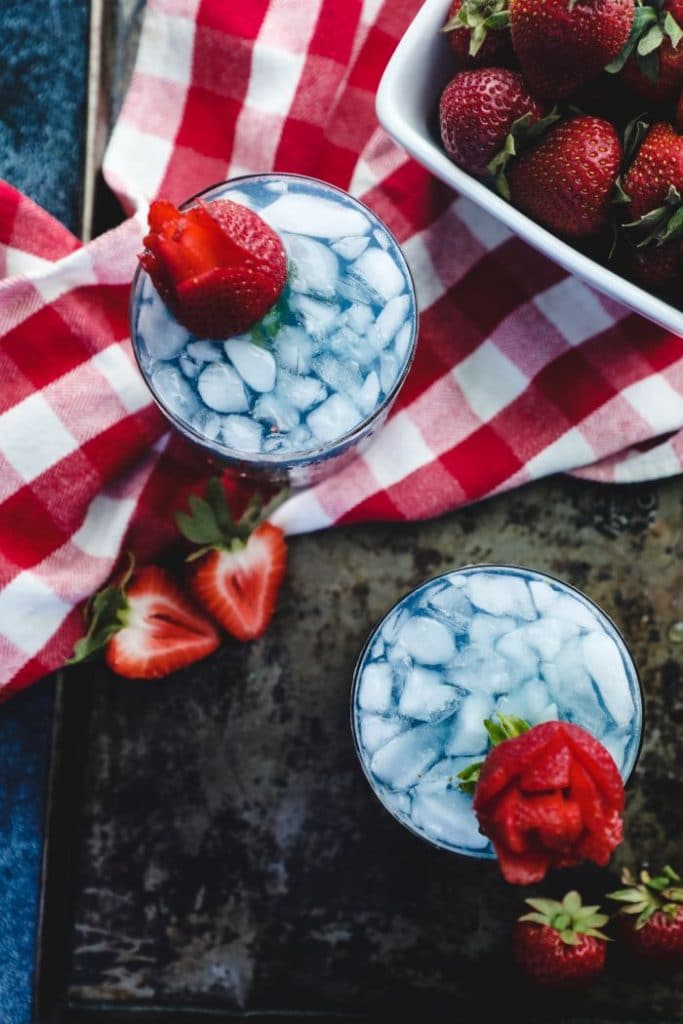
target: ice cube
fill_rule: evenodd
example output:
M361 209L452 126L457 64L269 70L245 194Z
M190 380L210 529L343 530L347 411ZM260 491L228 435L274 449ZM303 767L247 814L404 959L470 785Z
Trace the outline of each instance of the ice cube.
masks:
M362 387L363 379L359 369L355 364L339 360L329 353L325 353L314 361L314 368L319 377L331 390L341 392L355 401Z
M372 645L370 651L370 656L374 659L380 658L384 655L386 646L384 642L380 637L375 640Z
M358 694L358 703L363 710L378 713L386 713L391 709L392 703L393 673L391 666L385 662L367 664L364 668L361 675Z
M381 248L373 246L365 250L350 266L353 273L367 286L382 299L387 302L405 290L406 282L403 273L391 256Z
M227 198L231 201L248 208L252 208L252 200L250 196L241 190L235 189L231 189ZM279 191L288 188L285 182L268 182L265 187L270 190Z
M270 431L280 433L289 431L300 423L300 415L299 411L276 395L272 394L265 394L258 399L254 407L253 415L267 425Z
M499 702L498 709L506 713L515 715L527 721L531 724L536 724L539 720L538 716L548 707L550 700L546 683L540 679L531 679L518 686Z
M546 670L544 676L548 682L549 693L557 704L561 715L582 726L599 738L606 726L605 713L600 704L597 692L584 666L581 643L578 639L569 643L564 647L556 659L557 678L551 681Z
M245 416L224 416L221 431L221 436L224 444L237 452L259 452L261 448L261 441L263 434L263 430L260 424L256 423Z
M408 351L412 335L412 327L411 323L405 323L396 336L394 347L397 358L403 363Z
M471 662L458 658L448 669L448 678L451 683L469 691L479 690L489 694L500 694L508 692L516 680L510 670L510 665L506 659L490 651L482 657L478 657Z
M529 582L529 586L536 609L540 615L544 614L558 595L557 591L550 585L543 581L532 581Z
M413 793L411 808L411 821L428 836L454 847L470 850L479 850L488 846L488 839L480 833L478 823L472 807L472 798L457 789L448 789L442 793L425 791L419 786Z
M362 419L362 415L356 407L348 398L341 394L333 394L308 415L307 422L310 429L318 440L325 443L336 440L353 429Z
M579 626L592 630L598 630L602 628L595 616L580 598L565 594L560 594L545 610L545 614L574 623Z
M582 638L582 649L584 665L597 686L607 710L618 726L626 726L631 720L633 713L633 705L630 693L630 688L621 653L615 641L608 635L601 633L592 633Z
M364 282L360 278L354 277L350 274L340 276L337 288L339 296L347 300L353 304L374 304L378 302L379 298L375 292Z
M380 360L380 383L381 389L384 394L388 394L393 386L398 376L400 368L396 356L392 353L382 353Z
M246 417L237 415L230 415L223 418L222 433L223 443L236 451L252 453L260 450L262 443L262 429L261 425Z
M409 295L403 294L393 298L386 304L377 318L375 326L384 346L389 344L405 321L410 304Z
M335 304L323 301L304 294L291 294L290 299L290 308L299 315L306 332L316 338L324 338L339 321L339 307Z
M329 337L328 346L335 355L345 362L353 362L363 367L369 366L376 358L376 352L365 337L356 333L350 326L344 325Z
M445 757L440 760L422 776L417 788L420 792L425 793L432 791L442 792L449 788L458 788L459 784L458 773L472 763L471 757Z
M410 611L404 606L389 615L381 626L381 636L387 644L394 644L396 641L402 628L410 617Z
M498 617L480 612L472 617L469 629L470 642L486 650L492 650L499 637L514 630L516 623L514 619L507 617Z
M404 792L393 792L382 787L380 791L380 796L386 807L394 813L398 817L402 819L408 818L410 814L411 802L411 798L409 794Z
M407 673L398 709L400 715L422 721L437 722L453 713L463 698L463 692L456 687L444 684L439 673L421 666L416 666Z
M179 362L179 366L184 376L191 380L196 379L202 369L202 364L195 362L185 351L180 355Z
M393 790L406 790L418 782L420 778L443 754L444 727L425 724L406 731L390 740L375 753L370 763L370 770L375 777Z
M364 303L353 303L346 311L344 315L346 321L351 329L358 334L362 334L374 320L374 315L370 306Z
M415 615L408 618L400 631L398 639L405 649L415 660L424 665L441 665L449 661L455 655L455 645L452 632L441 622L423 615Z
M471 755L480 755L486 750L488 743L488 736L483 721L491 716L494 705L493 697L489 694L480 691L468 694L462 702L454 719L453 724L445 745L445 752L446 756Z
M155 360L174 360L185 347L188 341L188 330L177 323L154 290L151 298L140 302L136 325L136 334L142 338L151 358Z
M209 363L198 378L197 385L200 396L206 405L218 412L239 412L248 409L248 401L242 380L233 368L221 363Z
M601 741L613 758L622 775L627 764L627 753L633 738L631 732L619 732L615 730L610 730L602 736Z
M198 362L220 362L223 358L223 353L221 343L203 340L191 342L187 346L186 353L193 359Z
M180 418L190 420L200 407L195 391L181 373L178 368L167 363L163 363L155 368L151 378L153 387L169 411Z
M406 723L397 718L387 718L370 713L359 716L360 736L361 742L370 756L388 741L405 730Z
M199 433L209 440L215 440L221 432L223 421L221 416L214 412L201 408L193 419L192 424Z
M377 406L380 394L380 388L379 379L376 372L372 371L367 376L357 396L359 408L366 415L373 411Z
M468 577L468 595L472 603L482 610L495 615L508 615L527 620L536 619L536 613L525 581L521 578L509 575L500 576L489 573L475 572Z
M335 294L339 271L338 258L330 248L313 239L300 235L287 234L282 237L291 261L290 265L289 284L292 292L302 292L324 298L332 298Z
M461 589L453 586L449 583L444 587L436 592L432 590L429 594L427 604L448 620L451 629L457 635L463 635L468 632L472 610L471 604Z
M367 236L349 236L351 237L342 238L332 244L332 249L345 260L351 260L357 258L367 247L370 241Z
M269 454L281 454L292 450L291 436L286 433L267 433L263 440L262 447L263 452Z
M278 361L281 366L298 374L307 374L310 368L314 350L314 344L304 330L290 325L285 325L279 329L276 341L276 346Z
M276 365L274 357L270 351L250 341L235 339L225 342L225 352L235 368L245 382L255 391L261 393L272 391L276 378Z
M273 229L320 238L339 239L347 235L362 235L370 230L370 222L367 216L358 209L343 202L308 194L289 193L280 197L273 203L260 211L260 215Z
M312 433L306 425L302 423L291 431L288 436L290 451L306 451L315 446L315 442Z
M528 643L524 628L519 628L502 636L498 641L496 647L497 653L505 658L513 682L520 682L538 674L538 656Z
M328 392L324 385L316 377L304 377L280 371L277 382L276 394L279 399L290 403L296 408L303 411L323 401L327 396Z
M533 622L523 628L524 635L530 647L544 660L551 661L556 657L564 643L578 635L579 627L574 623L552 617L547 615L539 621Z
M391 244L386 232L377 228L373 230L373 236L381 248L385 250L389 249Z

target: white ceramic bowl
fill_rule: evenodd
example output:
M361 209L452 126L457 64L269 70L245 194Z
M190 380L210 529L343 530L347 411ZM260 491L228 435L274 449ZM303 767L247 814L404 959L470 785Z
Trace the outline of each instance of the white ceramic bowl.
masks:
M440 30L445 20L450 0L426 0L406 32L385 70L376 96L376 113L385 130L419 162L460 194L470 198L526 241L589 284L674 333L683 336L683 312L632 283L583 254L533 221L480 182L453 164L430 129L442 89L455 72L452 51Z

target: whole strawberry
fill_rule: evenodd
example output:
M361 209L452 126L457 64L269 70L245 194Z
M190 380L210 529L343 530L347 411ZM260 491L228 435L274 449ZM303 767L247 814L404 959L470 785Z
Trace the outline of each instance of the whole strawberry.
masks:
M509 27L509 16L507 12L507 0L452 0L443 30L459 65L464 68L507 65L512 58L512 48Z
M660 875L652 876L644 869L637 880L627 868L622 873L621 879L625 888L609 894L609 898L620 904L620 913L617 918L620 929L620 937L632 952L654 965L665 967L683 967L683 889L680 876L668 865Z
M605 966L607 937L600 930L609 920L608 916L601 913L598 906L583 906L578 892L573 891L566 894L562 901L530 898L525 901L533 910L518 919L513 936L513 953L517 963L527 978L537 984L556 989L574 989L587 985L601 974Z
M624 233L629 244L627 263L631 272L638 280L652 288L661 288L672 282L680 271L683 255L683 137L667 122L659 122L651 127L645 136L621 182L621 189L623 204Z
M445 149L453 161L471 174L484 177L488 172L488 164L503 147L507 136L515 122L526 115L531 123L540 120L543 114L542 107L529 92L519 73L499 68L488 68L460 72L448 83L441 96L439 110L441 136Z
M636 95L650 103L657 103L677 98L683 88L683 30L683 0L657 0L636 9L636 31L632 32L627 45L628 55L623 70L623 79Z
M200 337L222 339L246 330L263 317L276 301L285 286L287 270L286 254L280 238L257 214L243 206L228 200L205 201L182 212L165 199L151 203L148 217L150 230L144 239L145 250L139 257L140 264L149 274L157 290L178 321Z
M533 92L544 99L559 99L567 97L579 86L593 78L621 51L628 39L634 17L634 0L509 0L510 26L513 46L526 80Z
M576 238L588 237L599 232L608 222L615 184L618 176L622 155L622 146L616 131L608 121L590 116L579 116L552 127L539 143L512 163L508 176L510 199L513 204L531 217L560 235Z

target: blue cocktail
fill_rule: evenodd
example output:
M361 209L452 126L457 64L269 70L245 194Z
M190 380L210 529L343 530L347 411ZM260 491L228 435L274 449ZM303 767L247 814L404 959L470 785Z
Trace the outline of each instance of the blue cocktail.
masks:
M317 180L286 174L264 174L237 179L214 187L185 205L222 199L248 206L279 234L287 254L287 283L275 306L245 334L216 341L194 336L174 318L143 269L136 274L131 299L131 336L140 368L158 404L176 427L212 455L242 474L299 485L312 482L347 462L383 422L406 375L413 355L417 329L416 302L409 271L395 239L373 212L341 190Z
M498 712L523 718L532 725L556 718L583 726L609 750L624 780L630 776L639 752L642 727L642 698L637 672L621 635L608 617L584 595L563 582L529 569L500 566L472 566L429 580L405 597L389 611L367 642L356 667L352 696L352 724L358 754L369 783L384 806L405 826L436 845L471 857L494 857L489 840L479 832L471 797L459 789L458 772L484 756L489 741L483 721Z

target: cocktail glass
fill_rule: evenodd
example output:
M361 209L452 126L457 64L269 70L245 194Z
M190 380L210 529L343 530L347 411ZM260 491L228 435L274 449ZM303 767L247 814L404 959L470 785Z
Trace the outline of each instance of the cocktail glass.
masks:
M458 772L484 756L489 741L483 721L498 712L518 716L532 725L555 718L581 725L609 749L626 783L635 766L641 743L643 712L642 692L636 668L624 640L614 623L589 597L562 581L532 569L499 565L473 565L430 579L405 596L385 615L366 642L355 668L351 707L352 730L359 759L372 790L387 810L411 831L439 847L472 857L493 858L495 854L489 840L479 832L471 797L459 789Z
M409 269L394 236L370 209L340 189L316 179L290 174L271 173L241 177L215 186L190 199L182 208L222 198L249 206L279 233L288 255L288 281L276 305L247 333L220 341L197 338L177 322L160 297L147 273L139 267L132 285L130 311L131 335L138 364L152 395L173 426L220 463L247 477L299 486L308 485L342 467L364 447L384 421L408 373L418 336L416 299Z

